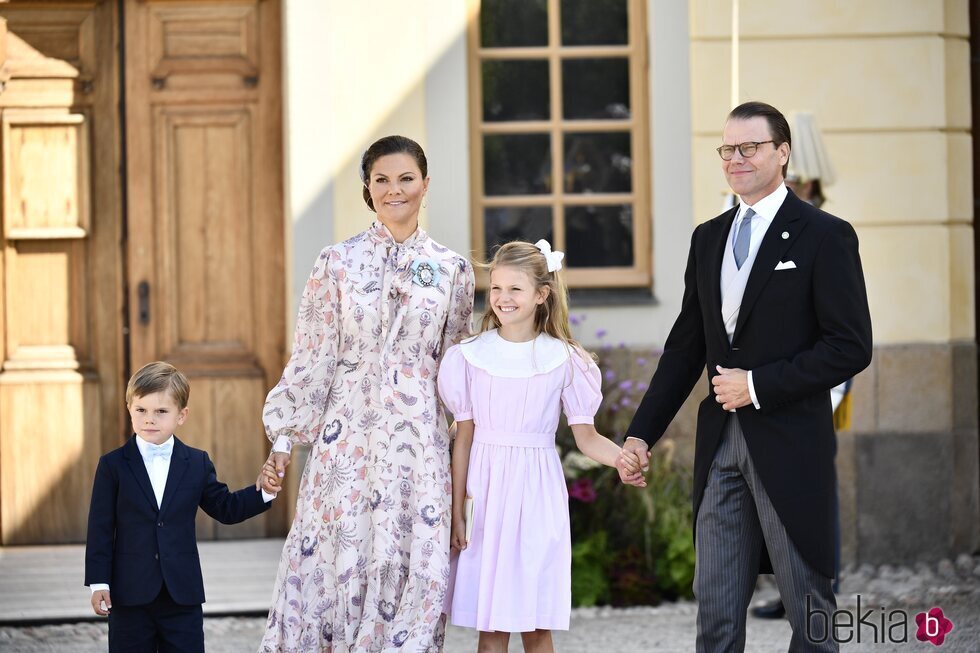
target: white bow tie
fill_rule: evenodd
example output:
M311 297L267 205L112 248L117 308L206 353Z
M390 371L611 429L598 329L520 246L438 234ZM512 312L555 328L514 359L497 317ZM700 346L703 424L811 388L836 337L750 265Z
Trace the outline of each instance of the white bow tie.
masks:
M173 450L173 440L167 443L159 445L148 443L145 454L147 460L151 461L158 458L165 460L170 458Z

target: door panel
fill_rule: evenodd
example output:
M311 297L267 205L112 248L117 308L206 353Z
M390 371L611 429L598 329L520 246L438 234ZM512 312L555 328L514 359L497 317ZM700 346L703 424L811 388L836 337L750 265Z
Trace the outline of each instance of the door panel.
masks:
M160 315L161 341L168 353L181 358L212 359L216 364L236 359L241 367L255 367L255 310L251 296L255 287L251 262L254 242L250 201L252 120L248 110L182 107L162 109L154 118L158 128L159 175L158 228L160 242L173 241L173 248L165 249L161 273L175 281L165 286L169 294L161 299L173 308ZM200 265L186 265L183 261L199 261Z
M126 102L129 188L129 256L131 345L133 368L152 360L168 360L188 375L192 386L189 419L178 435L190 444L210 451L220 478L236 489L253 482L269 448L260 422L264 394L277 380L284 357L283 248L279 2L264 0L251 2L144 2L127 4ZM228 528L201 517L198 533L218 537L255 537L271 529L266 517ZM141 312L139 286L148 290L147 311Z
M1 42L0 134L3 208L0 217L0 453L0 540L4 544L83 542L93 475L100 453L121 444L123 431L122 214L119 171L120 159L118 24L114 2L78 2L58 6L40 2L0 3Z

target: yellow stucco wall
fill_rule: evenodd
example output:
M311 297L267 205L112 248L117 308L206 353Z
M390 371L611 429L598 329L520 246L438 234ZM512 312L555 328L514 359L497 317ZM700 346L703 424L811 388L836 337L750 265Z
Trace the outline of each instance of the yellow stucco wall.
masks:
M974 337L972 222L972 181L969 80L968 7L967 0L864 0L850 3L833 0L740 0L740 100L757 99L770 102L785 112L804 110L814 113L839 179L827 189L825 209L851 221L858 230L878 344L909 342L943 342ZM731 0L690 0L694 209L697 222L717 215L725 185L715 151L730 102L730 56Z
M375 0L369 3L331 3L329 22L323 29L331 40L328 58L323 64L330 86L330 106L324 106L324 120L329 122L336 143L325 155L334 180L334 241L340 241L362 230L373 217L362 200L357 174L361 154L370 143L383 135L400 134L417 140L425 149L427 137L426 79L431 69L452 41L465 31L465 12L440 10L439 3L419 3L409 7L393 0ZM419 220L427 228L427 217L424 210Z

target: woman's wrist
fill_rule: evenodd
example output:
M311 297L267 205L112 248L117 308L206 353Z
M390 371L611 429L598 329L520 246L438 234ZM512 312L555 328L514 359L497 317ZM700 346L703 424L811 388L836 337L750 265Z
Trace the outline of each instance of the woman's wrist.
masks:
M273 444L272 449L272 453L284 453L291 454L292 444L288 436L284 434L278 436Z

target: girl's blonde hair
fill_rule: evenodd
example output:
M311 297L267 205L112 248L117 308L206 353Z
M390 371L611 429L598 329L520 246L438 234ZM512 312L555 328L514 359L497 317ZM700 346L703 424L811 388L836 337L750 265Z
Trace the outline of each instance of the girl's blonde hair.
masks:
M536 334L545 333L564 342L568 346L588 356L584 349L572 336L569 321L568 298L567 288L560 271L548 272L546 256L534 245L525 241L512 241L501 246L490 263L478 265L491 273L499 267L512 267L520 270L528 275L534 285L535 289L548 288L549 292L544 302L536 307L534 326ZM485 310L477 333L481 333L501 326L499 319L493 311L488 292Z

